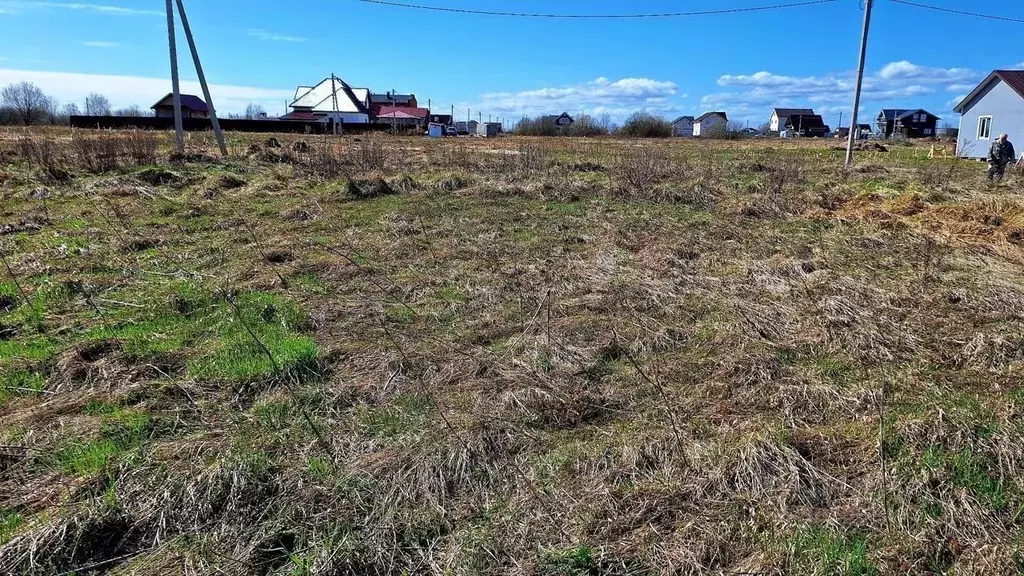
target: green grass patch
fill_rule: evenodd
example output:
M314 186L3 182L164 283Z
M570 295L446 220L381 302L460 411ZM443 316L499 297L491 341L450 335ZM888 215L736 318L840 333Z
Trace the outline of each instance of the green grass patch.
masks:
M807 526L797 529L788 542L789 573L812 576L872 576L879 573L878 568L867 556L867 538L859 534L843 534L831 528L816 526Z
M993 473L985 459L967 449L956 452L951 452L939 446L931 446L922 454L921 463L929 473L944 476L947 481L954 486L968 490L976 499L995 510L1004 510L1009 502L1009 496L1003 480Z
M100 432L98 437L88 441L72 440L54 453L42 456L40 462L46 467L58 469L75 476L90 476L106 469L113 458L139 449L153 431L153 425L149 416L145 412L106 406L93 408L100 412Z
M25 519L20 513L13 511L4 511L0 513L0 546L6 543L17 534L18 530L25 524Z
M429 397L416 394L410 394L398 398L390 406L366 406L359 411L359 420L368 435L376 437L394 437L406 434L421 427L426 421L428 415L434 406Z

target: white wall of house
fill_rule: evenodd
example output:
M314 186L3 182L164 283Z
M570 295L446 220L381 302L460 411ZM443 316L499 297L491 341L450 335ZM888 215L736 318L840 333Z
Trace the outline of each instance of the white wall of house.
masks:
M780 120L777 112L773 110L772 115L770 119L770 126L769 130L772 132L778 132L785 128L780 126Z
M724 129L727 121L720 116L714 115L706 118L702 121L693 123L693 137L701 136L701 134L710 132L719 127Z

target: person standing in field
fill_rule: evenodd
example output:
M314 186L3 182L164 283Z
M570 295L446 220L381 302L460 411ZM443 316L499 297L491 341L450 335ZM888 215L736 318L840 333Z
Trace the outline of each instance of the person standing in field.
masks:
M1008 135L1002 132L991 147L988 156L989 169L988 174L989 180L1000 180L1003 178L1005 171L1007 165L1016 161L1016 155L1012 144L1008 139Z

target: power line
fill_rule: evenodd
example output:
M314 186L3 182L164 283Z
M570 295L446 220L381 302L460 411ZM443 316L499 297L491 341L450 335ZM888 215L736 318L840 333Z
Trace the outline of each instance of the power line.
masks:
M1019 23L1024 23L1024 19L1015 18L986 14L965 11L928 5L906 0L890 0L894 3L936 11L950 13L960 15L1001 21Z
M457 8L441 7L407 3L388 0L354 0L365 3L402 8L442 12L490 16L559 19L633 19L687 17L758 12L832 3L837 0L809 0L798 2L755 7L683 12L645 13L623 14L561 14L491 11Z

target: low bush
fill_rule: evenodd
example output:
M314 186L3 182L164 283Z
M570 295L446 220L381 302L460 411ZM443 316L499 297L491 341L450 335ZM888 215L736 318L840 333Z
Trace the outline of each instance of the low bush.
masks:
M619 130L618 134L624 136L638 138L667 138L672 136L672 124L667 120L644 111L639 111L630 116Z

